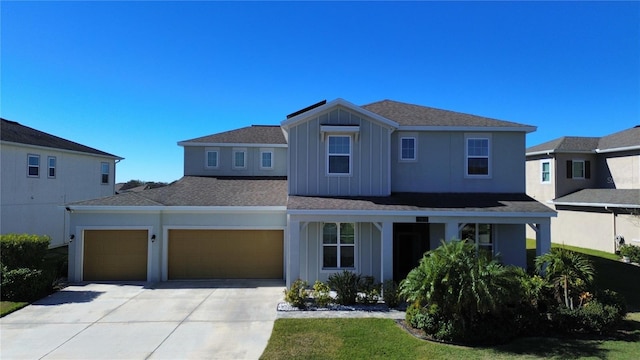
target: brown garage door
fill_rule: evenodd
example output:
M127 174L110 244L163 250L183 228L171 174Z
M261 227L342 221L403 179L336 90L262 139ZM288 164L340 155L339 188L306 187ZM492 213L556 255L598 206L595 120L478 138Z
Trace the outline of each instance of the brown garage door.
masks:
M199 279L238 278L283 279L283 230L169 230L168 263L168 279Z
M147 281L147 241L148 234L147 230L84 230L84 239L83 280L88 281L126 280Z

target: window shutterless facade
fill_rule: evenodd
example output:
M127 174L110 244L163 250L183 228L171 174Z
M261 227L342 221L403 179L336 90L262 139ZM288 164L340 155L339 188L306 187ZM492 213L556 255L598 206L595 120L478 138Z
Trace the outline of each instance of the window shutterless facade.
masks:
M549 183L551 179L551 174L550 161L542 161L541 164L541 182L544 183Z
M109 163L104 162L102 163L101 164L101 184L109 184L109 178L110 168Z
M464 224L460 231L460 238L463 240L467 240L472 242L476 247L476 251L479 252L484 251L493 256L494 247L493 230L493 226L490 224Z
M490 139L481 137L469 137L465 139L466 141L466 175L470 177L490 177Z
M324 223L322 233L322 240L323 269L351 269L355 268L355 223Z
M32 154L28 154L27 169L27 176L30 177L39 177L40 156L38 155Z
M234 149L232 153L233 153L233 168L236 169L245 169L246 167L246 150Z
M400 142L400 160L407 161L416 160L417 146L416 137L401 137Z
M208 150L210 151L206 151L206 162L205 167L208 168L218 168L218 166L219 152L215 150Z
M261 160L260 167L262 169L273 169L273 151L269 150L261 150L260 153L260 162Z
M55 178L56 176L56 157L50 156L48 158L48 177L51 178Z
M329 135L327 142L327 173L330 175L351 175L351 143L352 139L351 136L339 135Z

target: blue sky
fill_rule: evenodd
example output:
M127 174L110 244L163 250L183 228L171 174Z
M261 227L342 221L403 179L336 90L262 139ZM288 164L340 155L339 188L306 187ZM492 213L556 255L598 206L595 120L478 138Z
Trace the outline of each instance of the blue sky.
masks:
M527 137L528 147L565 135L602 136L640 124L640 2L401 2L81 2L4 2L0 3L1 26L0 116L126 158L117 166L117 180L174 181L182 176L182 149L176 142L254 124L278 124L287 114L321 100L342 98L361 106L384 98L534 125L539 129Z

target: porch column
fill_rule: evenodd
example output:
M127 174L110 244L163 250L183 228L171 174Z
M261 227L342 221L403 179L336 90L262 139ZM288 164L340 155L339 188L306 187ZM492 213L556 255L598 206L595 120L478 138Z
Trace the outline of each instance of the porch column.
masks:
M383 282L386 280L393 280L393 222L383 222L381 232L381 276L380 281Z
M292 221L288 217L287 232L286 263L286 272L285 276L286 282L286 287L290 288L291 284L300 277L300 221Z
M457 221L450 221L446 223L445 224L445 236L444 241L447 242L451 241L453 239L458 239L459 237L459 225Z
M537 225L536 236L536 256L539 256L549 252L551 248L550 223L550 218L546 218L541 220Z

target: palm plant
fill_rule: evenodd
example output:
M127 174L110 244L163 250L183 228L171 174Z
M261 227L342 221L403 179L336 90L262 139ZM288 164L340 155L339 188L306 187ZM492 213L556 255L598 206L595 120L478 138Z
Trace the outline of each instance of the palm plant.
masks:
M552 248L551 251L536 258L535 263L536 271L552 284L553 284L558 298L564 298L564 303L567 308L573 308L573 302L570 293L593 281L595 270L593 264L585 257L575 252L561 248Z

